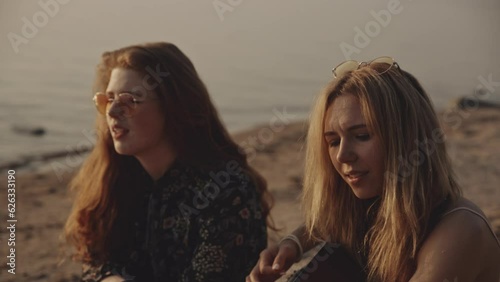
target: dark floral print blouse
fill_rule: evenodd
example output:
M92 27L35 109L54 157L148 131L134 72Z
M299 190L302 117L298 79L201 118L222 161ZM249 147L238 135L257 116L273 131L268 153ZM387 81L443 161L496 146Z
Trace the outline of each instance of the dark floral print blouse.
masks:
M135 223L135 244L126 255L125 263L109 262L101 265L83 264L82 282L100 281L107 276L118 275L129 281L243 281L257 261L260 251L265 248L267 243L266 222L263 216L260 198L253 182L235 161L229 161L219 170L204 172L176 162L170 170L155 183L150 179L145 185L141 208Z

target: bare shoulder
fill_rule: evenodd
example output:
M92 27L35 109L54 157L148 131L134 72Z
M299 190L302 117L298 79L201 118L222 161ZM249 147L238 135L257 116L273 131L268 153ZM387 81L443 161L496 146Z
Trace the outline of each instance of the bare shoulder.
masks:
M460 227L463 229L470 228L476 232L478 232L477 236L482 235L482 238L488 247L492 247L497 246L497 251L500 252L500 246L496 236L490 225L485 214L479 207L469 200L465 198L461 198L455 205L449 207L438 226L442 224L447 227L446 222L451 226Z
M444 215L434 229L423 243L417 255L417 271L415 275L419 279L412 279L412 281L453 281L457 279L460 281L475 281L479 277L495 277L500 271L496 269L500 263L500 248L488 225L482 217L485 214L475 204L462 197L456 204L448 208ZM498 281L498 275L495 280L490 280L490 278L481 281Z

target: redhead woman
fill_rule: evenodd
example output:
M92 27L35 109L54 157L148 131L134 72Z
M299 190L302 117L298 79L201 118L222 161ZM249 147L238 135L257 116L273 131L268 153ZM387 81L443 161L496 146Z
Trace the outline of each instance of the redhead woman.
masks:
M267 245L266 227L271 203L264 179L249 165L243 152L231 138L223 125L204 85L190 60L173 44L160 42L126 47L103 54L97 70L94 101L98 111L97 122L97 143L71 184L76 193L74 205L65 227L65 238L74 248L74 258L83 263L82 281L242 281L257 261L258 255Z
M357 265L351 269L359 273L346 273L347 266L343 265L337 281L331 278L320 281L433 282L455 281L466 282L498 282L500 274L500 243L482 211L474 204L462 196L446 151L444 136L429 97L414 76L405 71L390 57L382 57L369 62L346 61L333 70L334 78L319 96L311 116L307 141L306 163L302 202L305 213L305 224L288 236L279 244L263 251L259 262L246 281L273 281L305 252L321 241L339 244L344 252L331 252L328 257L345 256L334 260ZM335 269L339 266L331 263L330 268Z

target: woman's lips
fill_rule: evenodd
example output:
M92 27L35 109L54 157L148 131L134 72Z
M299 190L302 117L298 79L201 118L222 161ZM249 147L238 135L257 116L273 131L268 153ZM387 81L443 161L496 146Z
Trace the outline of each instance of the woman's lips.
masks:
M119 139L124 137L129 131L129 130L123 127L115 125L116 126L113 126L111 130L113 135L114 139Z
M346 172L345 177L350 184L355 185L359 183L368 172L366 171L364 172L353 172L347 173Z

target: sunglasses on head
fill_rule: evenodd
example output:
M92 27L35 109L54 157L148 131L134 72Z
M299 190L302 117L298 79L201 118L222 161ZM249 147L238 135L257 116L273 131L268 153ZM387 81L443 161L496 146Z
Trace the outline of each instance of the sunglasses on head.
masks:
M97 92L93 98L97 111L105 116L108 113L111 106L115 101L120 108L122 115L129 117L133 116L136 113L138 104L144 102L144 97L130 93L120 93L116 95L109 94L101 92Z
M376 68L372 68L379 74L382 74L390 70L394 66L399 67L398 65L392 57L382 56L368 62L360 62L353 60L344 61L331 70L334 78L339 78L343 76L347 73L358 69L367 66L377 66Z

